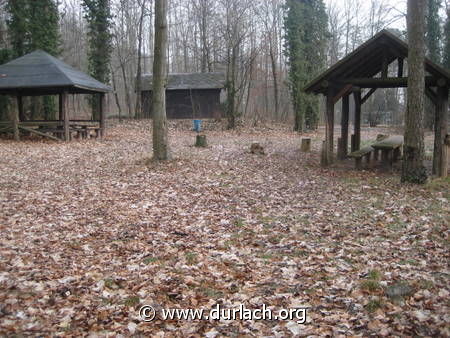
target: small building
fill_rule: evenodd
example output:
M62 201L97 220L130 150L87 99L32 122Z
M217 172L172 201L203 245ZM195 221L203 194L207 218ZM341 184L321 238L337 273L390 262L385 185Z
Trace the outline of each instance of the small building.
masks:
M105 94L111 91L110 87L41 50L37 50L0 66L0 95L6 95L16 97L17 107L8 121L0 121L0 133L13 133L15 138L19 139L20 133L37 135L55 140L62 139L69 141L73 133L84 138L89 137L91 131L95 131L96 136L103 136L105 132ZM59 114L55 120L28 120L24 110L23 98L33 96L51 96L56 94L59 98ZM98 119L80 120L75 120L69 111L67 103L69 94L90 94L98 96L99 102Z
M225 78L224 73L174 73L168 75L168 82L166 90L166 110L168 119L194 119L221 118L223 114L221 107L221 93L224 88ZM143 117L151 117L153 78L151 74L142 75L142 101Z

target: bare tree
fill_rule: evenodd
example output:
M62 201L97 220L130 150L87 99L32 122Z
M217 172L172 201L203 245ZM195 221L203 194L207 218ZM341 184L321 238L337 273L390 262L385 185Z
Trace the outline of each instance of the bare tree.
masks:
M167 33L167 0L157 0L155 6L155 39L154 54L153 77L153 95L152 99L153 109L152 115L153 119L153 158L159 161L168 160L170 156L169 152L167 120L166 113L166 94L167 72L167 42L168 38Z

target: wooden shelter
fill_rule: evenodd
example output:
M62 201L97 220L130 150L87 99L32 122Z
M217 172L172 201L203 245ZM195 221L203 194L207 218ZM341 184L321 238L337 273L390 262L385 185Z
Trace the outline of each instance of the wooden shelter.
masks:
M170 119L191 119L222 118L222 111L220 105L220 96L224 86L225 78L223 73L179 73L177 74L169 74L166 90L166 103L167 117ZM152 95L152 83L153 77L150 73L143 76L141 80L142 86L142 106L145 117L151 117Z
M353 96L355 104L354 132L351 138L351 151L359 150L361 142L361 107L378 88L408 87L408 78L404 73L404 62L408 55L408 44L387 30L383 30L316 78L303 89L307 93L326 95L326 109L325 113L326 129L324 160L325 164L333 162L334 142L334 106L342 98L341 140L338 148L338 158L342 159L347 157L348 151L349 127L349 97ZM450 71L426 59L425 63L426 79L426 94L434 104L436 110L433 172L442 176L447 175L446 139L448 122L448 101L450 82ZM388 71L391 64L396 65L396 76L390 76Z
M0 121L0 132L13 132L17 139L20 131L40 135L48 138L70 140L72 131L81 136L87 136L90 130L94 130L97 136L103 136L105 131L105 94L111 90L108 86L81 72L41 50L38 50L0 66L0 95L9 95L17 98L17 109L13 111L10 121ZM59 120L45 120L27 121L23 107L23 98L27 96L43 96L46 95L59 95ZM99 120L71 120L67 105L67 98L69 94L95 94L100 96Z

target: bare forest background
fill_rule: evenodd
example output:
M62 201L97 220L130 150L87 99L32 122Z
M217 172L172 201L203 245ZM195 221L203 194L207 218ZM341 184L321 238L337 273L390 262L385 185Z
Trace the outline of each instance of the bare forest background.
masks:
M168 67L169 73L212 72L228 72L231 63L237 68L235 98L241 120L249 124L272 121L292 123L294 117L291 100L288 71L289 64L285 51L284 28L285 0L170 0L168 20L169 28ZM108 115L124 118L136 118L146 116L140 112L139 74L152 73L154 33L154 0L111 0L113 48L110 69L110 84L115 90L107 96ZM327 0L326 5L328 20L327 59L326 66L332 65L382 29L388 28L406 39L406 1L372 0ZM88 30L80 0L61 0L58 4L61 59L71 65L84 71L88 71ZM364 106L363 124L401 124L403 120L404 89L379 89ZM7 24L6 0L0 0L0 49L9 48ZM85 97L70 97L70 109L81 117L89 115L89 104ZM440 12L441 25L444 25L450 1L443 0Z

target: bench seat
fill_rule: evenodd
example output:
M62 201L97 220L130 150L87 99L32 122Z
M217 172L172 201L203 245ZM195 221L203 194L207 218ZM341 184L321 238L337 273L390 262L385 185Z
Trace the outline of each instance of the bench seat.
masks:
M361 169L362 167L362 159L365 158L367 164L370 164L371 155L374 150L374 148L373 147L369 145L360 149L349 154L348 157L356 159L355 160L355 168L357 169Z

